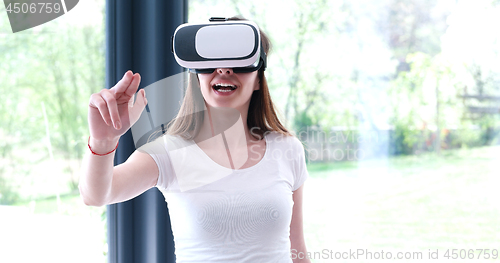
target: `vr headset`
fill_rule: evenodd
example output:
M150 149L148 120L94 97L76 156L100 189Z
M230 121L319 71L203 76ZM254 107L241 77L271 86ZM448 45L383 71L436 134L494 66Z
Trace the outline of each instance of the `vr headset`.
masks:
M234 21L226 18L218 18L212 17L207 24L182 24L176 29L172 39L172 51L178 64L194 73L213 73L216 68L232 68L234 73L247 73L266 68L266 54L263 50L259 28L254 22L238 20Z

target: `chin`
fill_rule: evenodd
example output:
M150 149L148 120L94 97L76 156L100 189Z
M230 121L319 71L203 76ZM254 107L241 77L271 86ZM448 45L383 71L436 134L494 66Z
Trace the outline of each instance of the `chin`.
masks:
M213 108L229 108L234 109L240 111L240 112L246 108L246 110L248 110L248 106L245 107L245 105L235 105L235 104L230 102L226 103L222 102L218 102L208 103L207 101L207 105L208 105Z

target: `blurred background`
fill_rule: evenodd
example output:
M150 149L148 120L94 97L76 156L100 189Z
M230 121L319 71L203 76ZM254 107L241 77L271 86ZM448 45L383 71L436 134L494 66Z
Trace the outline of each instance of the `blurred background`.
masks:
M315 253L313 262L332 261L318 255L325 249L342 252L352 250L423 252L439 249L442 254L448 249L500 249L500 173L498 167L500 156L500 2L496 0L277 0L273 1L213 0L189 0L189 22L207 22L211 16L228 17L238 15L254 21L271 37L273 48L268 57L267 77L272 96L284 122L304 142L310 178L306 182L304 191L304 228L308 251ZM87 109L90 95L104 88L105 68L105 1L85 0L65 15L41 26L12 34L4 5L0 7L0 211L0 262L25 262L43 258L56 262L65 262L76 254L82 256L70 262L106 262L106 208L86 207L78 195L78 180L82 157L88 149ZM458 259L454 262L481 261L475 251L476 259ZM26 247L32 248L32 253L26 253ZM10 256L18 254L15 261Z

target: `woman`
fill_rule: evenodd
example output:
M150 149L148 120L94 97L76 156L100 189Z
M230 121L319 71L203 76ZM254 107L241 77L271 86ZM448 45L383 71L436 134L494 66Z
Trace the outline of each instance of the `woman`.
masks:
M209 73L190 74L188 87L177 118L169 124L168 132L134 152L125 163L113 167L114 152L119 139L139 117L147 102L144 90L140 90L134 104L133 99L140 82L140 74L127 71L123 77L113 88L91 95L89 106L89 151L84 160L84 173L80 181L80 192L86 205L99 206L126 201L156 186L165 196L169 209L175 242L177 262L292 262L291 255L306 255L302 224L302 195L303 183L308 176L305 166L304 150L301 143L279 121L273 107L264 72L265 67L246 73L235 73L232 68L218 68ZM270 49L269 40L261 31L262 46L267 55ZM310 262L306 259L294 257L293 262Z

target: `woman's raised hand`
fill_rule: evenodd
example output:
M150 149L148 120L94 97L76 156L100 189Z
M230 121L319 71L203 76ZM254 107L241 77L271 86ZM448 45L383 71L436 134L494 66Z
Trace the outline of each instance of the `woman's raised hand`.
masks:
M144 89L138 92L134 104L134 96L140 83L141 78L138 73L133 74L129 69L124 75L122 79L111 89L104 89L97 93L91 94L89 105L88 119L90 134L93 140L104 141L112 141L116 140L128 130L139 118L147 103Z

